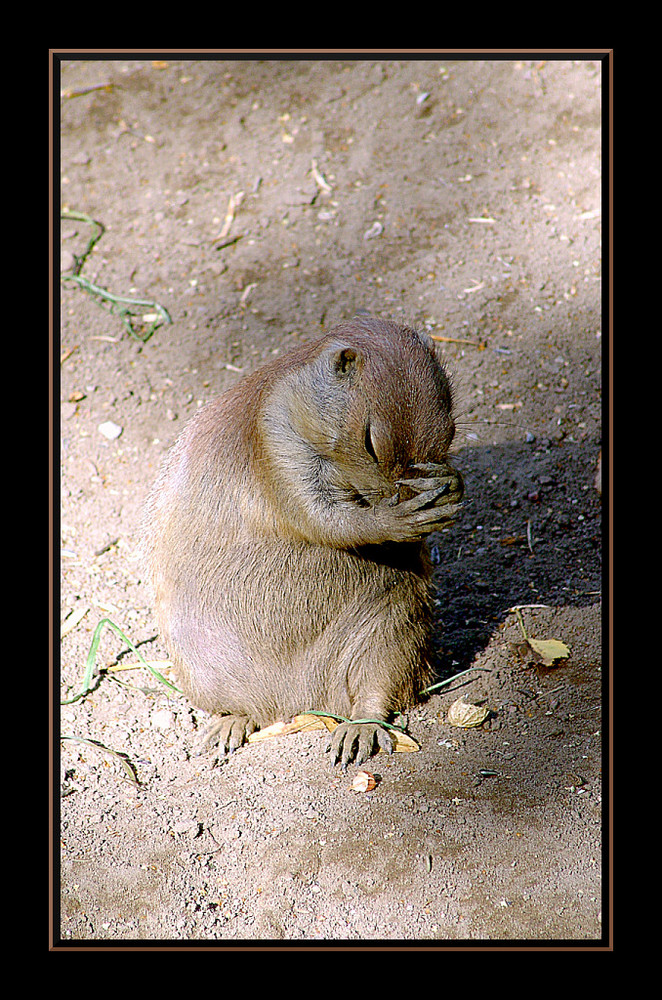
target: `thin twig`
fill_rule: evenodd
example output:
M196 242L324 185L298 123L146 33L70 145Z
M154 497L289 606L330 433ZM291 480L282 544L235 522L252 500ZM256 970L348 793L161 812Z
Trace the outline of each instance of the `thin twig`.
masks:
M428 334L433 340L441 342L446 342L464 344L474 347L480 350L484 350L486 347L486 342L475 342L470 340L445 336L434 334Z
M75 97L82 96L92 92L101 90L110 93L114 87L114 83L105 83L103 84L98 84L76 89L71 88L62 90L60 94L61 99L70 99Z
M427 694L439 688L446 686L466 674L474 670L481 670L486 672L490 672L490 668L485 668L476 666L472 666L455 674L450 677L427 688L420 692L422 694Z

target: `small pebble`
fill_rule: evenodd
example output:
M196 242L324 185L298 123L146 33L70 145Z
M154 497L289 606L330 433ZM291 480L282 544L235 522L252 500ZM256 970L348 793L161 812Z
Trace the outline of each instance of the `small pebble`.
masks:
M368 240L376 237L380 235L383 231L383 225L379 221L375 221L371 227L364 233L364 240Z
M123 428L111 421L106 421L99 425L98 429L101 434L109 440L113 440L117 438L121 435Z
M152 713L150 723L157 729L162 731L171 729L174 725L174 716L169 710L160 710Z

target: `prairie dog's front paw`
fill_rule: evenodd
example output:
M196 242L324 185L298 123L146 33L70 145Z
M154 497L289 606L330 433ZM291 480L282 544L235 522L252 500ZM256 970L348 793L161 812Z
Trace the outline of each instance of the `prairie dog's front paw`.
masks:
M388 523L388 530L393 541L410 541L421 540L432 532L449 526L458 511L463 492L463 484L461 476L447 464L423 463L411 467L408 471L419 473L416 477L399 479L395 484L398 492L392 497L382 500L379 506L382 515Z
M233 753L237 749L245 742L250 734L255 731L257 727L255 723L247 717L243 716L228 715L216 716L212 717L203 734L201 753L217 746L223 754Z
M450 504L455 505L461 502L464 491L464 485L461 475L447 463L418 463L410 466L410 471L422 474L417 477L408 477L398 480L396 485L408 489L417 494L428 493L432 491L437 491L437 497L433 505L438 506Z

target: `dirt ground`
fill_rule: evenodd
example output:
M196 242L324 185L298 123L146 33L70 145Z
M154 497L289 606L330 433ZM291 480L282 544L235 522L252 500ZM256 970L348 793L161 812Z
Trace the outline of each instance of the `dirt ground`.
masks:
M70 280L61 284L60 404L62 637L54 699L64 701L55 740L54 866L52 948L307 946L457 947L528 943L532 947L609 948L609 904L603 900L602 730L602 497L593 485L602 435L602 288L601 284L602 94L610 63L596 58L259 58L147 56L54 58L56 98L60 92L61 209L100 221L105 230L81 264L94 227L75 217L61 222L61 268L110 293L147 303L132 306L134 337L111 303ZM109 626L102 633L92 691L76 701L96 623L109 617L149 660L165 660L135 543L140 509L166 451L199 406L266 359L322 332L361 309L420 326L439 338L439 352L455 376L459 415L454 460L467 485L463 515L453 530L431 538L439 611L437 646L440 679L474 667L410 714L407 727L422 751L374 757L368 768L380 779L371 793L352 792L353 770L332 769L321 732L287 736L242 748L227 760L197 753L202 714L143 669L113 670L139 661ZM515 605L531 637L564 641L571 654L548 669L524 653ZM459 696L490 709L479 728L459 729L445 721L448 708ZM169 315L145 342L142 337L161 306Z

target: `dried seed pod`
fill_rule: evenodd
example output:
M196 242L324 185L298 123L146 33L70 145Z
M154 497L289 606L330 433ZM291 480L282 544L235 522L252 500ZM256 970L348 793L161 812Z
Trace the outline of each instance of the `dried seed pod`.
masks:
M373 790L376 786L376 779L370 772L364 771L357 771L352 782L351 790L357 792L364 792Z
M450 706L447 715L447 722L454 726L464 728L471 728L479 725L487 718L489 711L487 708L473 705L460 698Z

